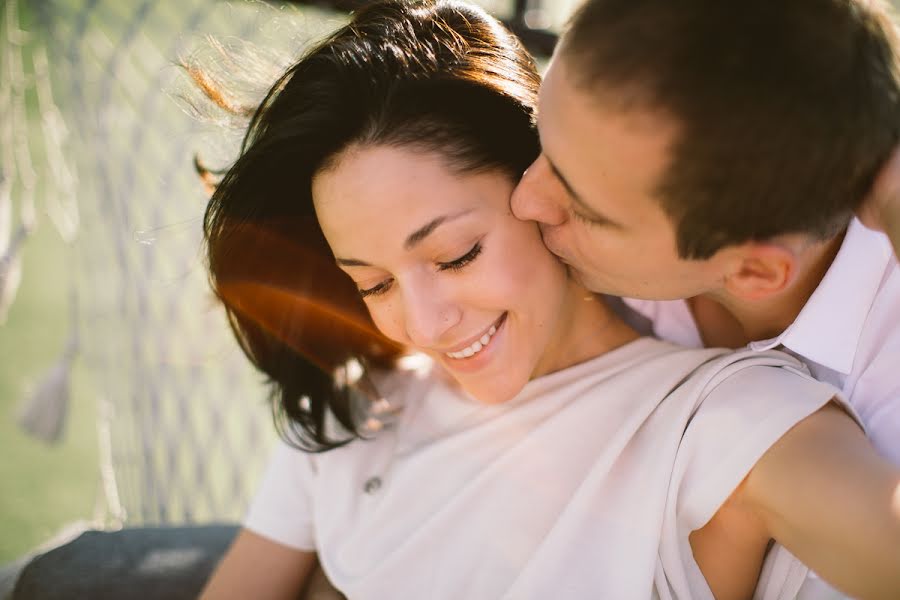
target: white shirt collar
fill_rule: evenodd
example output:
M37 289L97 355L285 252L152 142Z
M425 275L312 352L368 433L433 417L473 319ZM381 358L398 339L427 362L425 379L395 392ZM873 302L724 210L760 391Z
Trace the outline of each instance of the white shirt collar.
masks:
M851 371L863 326L876 296L893 253L885 235L867 229L854 218L849 226L839 252L817 288L793 323L776 338L751 342L750 347L755 350L763 350L782 345L795 353L830 369L846 374Z

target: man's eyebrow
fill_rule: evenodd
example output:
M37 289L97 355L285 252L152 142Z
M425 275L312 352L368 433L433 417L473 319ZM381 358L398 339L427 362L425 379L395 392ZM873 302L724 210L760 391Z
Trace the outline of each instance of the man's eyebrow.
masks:
M582 212L586 213L596 220L612 223L607 219L598 214L592 207L588 205L574 189L551 160L547 157L547 162L553 174L560 182L574 201L579 207Z
M571 196L581 204L586 207L585 203L581 199L578 193L574 189L568 181L562 174L553 161L547 158L547 162L553 174L560 182Z
M406 239L404 243L404 249L409 250L422 241L441 225L447 222L457 219L466 215L473 210L469 209L453 215L444 215L433 219L410 234ZM352 258L344 258L336 257L337 264L341 266L356 267L368 267L373 265L365 261Z

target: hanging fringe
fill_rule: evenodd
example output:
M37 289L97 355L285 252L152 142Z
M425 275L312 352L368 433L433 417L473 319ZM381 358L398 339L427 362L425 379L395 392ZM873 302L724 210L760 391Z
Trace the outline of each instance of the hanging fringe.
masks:
M11 306L14 300L21 281L21 249L29 231L23 224L16 232L5 251L0 257L0 326L5 323Z
M33 395L24 402L19 412L18 422L20 427L33 436L47 443L56 443L60 441L67 415L71 394L70 383L72 366L78 349L77 334L72 334L62 355L51 369L47 371Z

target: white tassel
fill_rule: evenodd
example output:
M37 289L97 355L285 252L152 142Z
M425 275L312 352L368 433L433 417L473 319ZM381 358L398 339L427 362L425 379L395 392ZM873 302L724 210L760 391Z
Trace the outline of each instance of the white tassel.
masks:
M8 316L9 310L16 296L21 280L22 271L21 264L21 253L17 252L15 247L10 247L9 252L0 258L0 325L5 324Z
M19 227L0 257L0 326L5 323L10 308L14 300L21 281L21 258L22 254L21 249L25 240L29 233L29 229L23 224Z
M52 368L45 374L33 395L24 402L19 413L18 423L22 428L33 436L48 443L55 443L60 441L67 414L71 393L70 389L71 369L77 349L77 338L73 335L69 340L62 356Z

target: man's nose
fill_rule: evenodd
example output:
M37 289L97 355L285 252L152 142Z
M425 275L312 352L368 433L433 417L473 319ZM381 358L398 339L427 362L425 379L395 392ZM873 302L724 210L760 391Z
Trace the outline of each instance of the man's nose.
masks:
M531 220L540 223L553 226L562 224L567 220L567 215L564 205L564 197L565 191L551 171L549 163L542 153L528 168L512 194L511 203L511 210L516 217L521 220Z

